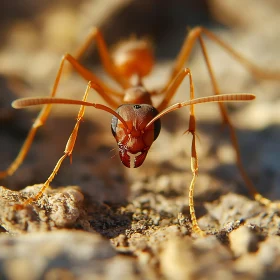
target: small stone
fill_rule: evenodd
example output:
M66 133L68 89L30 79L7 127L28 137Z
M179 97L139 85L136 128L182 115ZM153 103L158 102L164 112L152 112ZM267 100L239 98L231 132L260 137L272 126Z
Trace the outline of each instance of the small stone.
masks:
M166 279L173 280L183 280L192 279L192 276L196 267L195 262L194 255L191 249L191 239L187 239L185 240L174 237L166 242L163 249L162 253L160 257L161 263L161 270L163 274Z
M231 249L236 257L239 257L249 252L253 252L256 251L257 247L257 238L254 234L249 228L245 226L242 226L237 229L233 231L229 234L230 246Z
M84 197L77 187L68 187L57 189L51 189L50 187L45 191L40 199L33 202L29 205L24 206L23 209L17 210L13 206L17 204L23 203L27 196L30 197L34 197L43 185L33 185L35 186L30 186L20 191L12 191L3 187L0 187L0 225L9 232L12 233L43 231L65 227L69 227L74 226L81 213L83 210L83 201Z
M266 279L261 277L264 271L264 267L258 260L256 256L256 254L245 254L238 258L234 264L234 268L237 273L241 274L245 274L253 276L253 278L244 278L247 279Z
M271 266L280 267L280 237L278 236L269 236L265 241L260 244L258 252L258 258L261 264L262 263L265 267Z

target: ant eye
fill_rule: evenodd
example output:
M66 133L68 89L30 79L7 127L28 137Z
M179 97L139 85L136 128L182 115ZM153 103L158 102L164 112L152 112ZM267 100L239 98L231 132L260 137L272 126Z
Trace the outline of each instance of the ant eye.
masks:
M111 125L111 131L114 137L116 136L116 130L118 121L117 117L113 116L112 118Z
M136 109L140 109L141 107L141 105L134 105L135 110Z
M156 140L160 133L161 127L161 123L160 119L159 119L155 121L154 124L154 140Z
M162 120L158 119L154 122L154 140L156 140L160 133L161 127L161 121ZM154 115L155 117L158 113L158 112L154 107L155 115Z

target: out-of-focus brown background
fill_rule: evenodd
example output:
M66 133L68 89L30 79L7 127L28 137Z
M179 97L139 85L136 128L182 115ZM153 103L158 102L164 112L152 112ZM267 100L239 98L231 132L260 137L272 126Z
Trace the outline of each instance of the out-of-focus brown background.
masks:
M280 249L270 245L279 242L279 212L261 208L248 199L249 195L235 166L234 157L228 137L228 131L221 126L218 109L215 104L196 106L199 139L198 146L200 173L195 191L195 201L198 217L203 227L220 238L224 242L209 241L213 249L207 250L208 243L186 245L183 238L191 233L182 229L186 225L176 215L181 211L188 221L188 186L191 179L190 166L190 137L181 134L188 128L188 110L184 109L166 116L162 120L163 126L161 134L149 153L145 163L140 169L132 170L123 167L118 157L115 141L110 132L110 115L87 108L74 152L72 166L66 158L51 187L77 185L88 200L97 203L106 203L110 206L121 203L124 213L139 211L135 226L136 217L127 215L121 226L113 212L111 219L116 219L117 226L113 229L98 216L93 217L90 229L96 230L110 240L119 255L124 246L126 254L139 257L138 261L129 259L139 274L126 274L137 279L151 279L161 277L168 279L187 279L196 275L203 278L205 274L194 263L192 268L186 271L179 259L196 258L206 267L210 259L228 260L230 264L219 268L223 272L227 270L227 274L215 274L218 270L210 270L213 277L235 277L238 273L246 279L278 276L277 264L280 257ZM278 0L260 1L249 0L241 1L204 0L194 1L148 1L114 0L100 1L47 1L17 0L1 2L0 21L1 44L0 51L0 170L4 170L15 157L39 109L14 110L9 106L12 100L21 97L42 95L46 96L50 93L62 55L66 52L73 53L84 39L93 25L99 27L103 33L106 41L111 47L119 41L132 35L149 37L154 44L156 57L158 62L153 73L145 82L147 89L159 88L168 77L173 62L187 33L186 28L201 25L208 28L257 65L266 69L280 70L280 5ZM249 92L258 95L253 103L231 104L230 109L231 117L237 129L243 160L250 176L261 193L273 200L279 200L280 170L279 158L280 152L280 81L258 81L220 48L206 39L207 48L222 93ZM2 180L0 184L12 190L19 190L31 185L44 182L62 153L75 122L78 107L54 107L46 125L40 129L25 162L13 176ZM213 95L210 81L200 49L196 46L186 66L192 69L197 96ZM69 98L81 99L87 84L79 75L73 73L60 81L58 96ZM234 247L246 247L233 238L227 244L220 236L227 233L223 230L228 222L243 220L247 221L245 232L240 231L242 237L249 235L247 245L255 248L236 253ZM118 87L105 74L100 64L94 43L81 62L114 87ZM188 99L188 81L184 81L172 103ZM251 253L262 247L271 249L267 257L276 252L273 260L268 264L260 262L265 255ZM249 224L253 224L265 233L252 234ZM182 238L175 241L169 236L179 224L180 230L174 234ZM201 260L202 256L194 252L200 246L209 259ZM94 92L89 99L95 102L104 103ZM180 256L173 249L188 246ZM147 267L142 267L144 255L149 259ZM160 242L169 242L170 247L163 249ZM178 265L168 261L169 254L177 261ZM244 264L249 262L253 265L246 270ZM146 236L155 236L155 244ZM228 249L233 255L222 254ZM166 238L160 239L165 229ZM162 222L157 225L155 216ZM212 267L217 268L218 261ZM152 222L140 224L148 220Z
M85 38L92 26L99 26L109 46L114 45L119 41L132 35L149 37L154 42L157 59L165 61L174 59L186 35L186 27L199 24L210 25L214 23L209 11L209 7L205 1L197 1L194 5L180 0L171 5L168 1L110 1L106 4L102 1L81 1L78 6L76 1L42 2L28 2L24 4L21 2L16 4L7 2L5 6L1 30L4 38L1 51L2 94L3 105L7 108L3 114L9 121L4 123L1 168L4 168L15 156L35 114L26 110L21 112L10 109L10 101L20 96L27 96L46 95L50 92L62 54L66 52L73 52ZM55 109L49 121L49 126L40 132L31 152L22 168L22 172L9 179L9 187L18 189L35 182L41 182L49 173L54 163L63 150L65 142L73 125L77 108ZM74 164L80 165L79 158L93 162L96 170L103 164L112 164L119 169L119 173L123 172L117 157L111 159L116 152L111 153L110 149L115 147L110 131L110 116L97 112L87 112L87 121L83 124L74 155ZM66 97L81 98L87 83L75 74L60 84L58 95ZM96 67L99 62L97 53L93 45L84 57L84 64L98 73L101 69ZM74 166L69 174L61 176L70 180L66 184L79 184L79 178L75 178ZM25 172L25 168L34 163L37 167L33 177L29 172ZM163 77L159 79L155 76L151 83L152 87L160 87ZM64 184L58 175L55 185ZM81 147L85 147L83 157L79 156ZM168 69L159 73L168 77ZM104 144L99 149L96 141L100 141ZM11 117L20 114L19 120ZM91 100L101 100L95 96ZM10 150L5 145L14 146ZM107 142L104 142L104 129ZM92 177L91 171L88 177ZM16 133L14 127L18 128ZM102 123L99 117L102 116Z

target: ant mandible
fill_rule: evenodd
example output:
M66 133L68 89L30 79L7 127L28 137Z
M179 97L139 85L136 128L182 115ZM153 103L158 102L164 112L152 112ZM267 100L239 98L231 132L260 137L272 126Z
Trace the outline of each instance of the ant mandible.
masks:
M157 91L148 91L143 84L143 80L151 71L154 64L153 51L148 41L141 39L133 39L121 43L116 49L114 53L110 54L101 32L97 28L93 28L89 35L74 56L67 53L63 56L50 96L46 97L25 98L16 100L12 104L14 108L21 108L29 106L44 104L29 133L17 157L8 168L0 173L0 178L12 175L22 163L31 145L38 128L44 124L50 112L52 104L64 104L81 105L75 126L67 142L63 156L59 159L53 171L36 196L28 199L20 206L23 207L40 198L45 190L53 180L66 156L71 158L78 132L79 127L84 115L86 106L90 106L107 112L113 115L111 126L112 133L117 142L121 161L127 167L135 168L141 166L145 159L149 149L158 136L161 128L160 119L163 115L185 106L189 106L190 112L189 127L187 131L192 135L191 154L191 168L193 176L189 189L189 205L193 231L201 235L205 235L204 231L200 229L196 218L193 199L194 186L198 173L198 159L196 149L196 125L194 105L201 103L218 102L221 115L224 123L229 127L231 140L236 156L236 163L248 189L255 199L263 204L268 205L270 201L259 194L247 174L241 161L240 152L235 130L231 122L226 108L223 102L242 101L252 100L256 97L251 94L221 94L209 59L202 35L206 36L221 47L242 64L257 78L268 79L280 79L280 73L265 71L257 67L208 30L202 27L197 27L190 30L176 59L171 75L162 89ZM211 80L214 96L195 98L191 71L183 66L188 60L191 52L197 40L201 46L203 55ZM65 99L55 97L65 62L66 60L89 83L82 100ZM121 92L115 90L108 86L93 73L80 64L79 60L89 46L95 39L101 60L107 74L123 88ZM167 107L186 75L189 77L190 87L190 100ZM86 102L90 88L94 89L107 102L110 107L101 104ZM153 106L152 95L159 95L163 98L157 107ZM112 108L117 108L115 112Z

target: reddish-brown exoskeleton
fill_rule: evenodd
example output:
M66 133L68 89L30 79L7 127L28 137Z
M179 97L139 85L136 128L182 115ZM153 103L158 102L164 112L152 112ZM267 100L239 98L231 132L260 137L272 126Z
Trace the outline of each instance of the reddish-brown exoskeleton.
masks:
M53 171L37 195L26 200L22 206L40 198L55 176L64 160L67 156L71 157L77 136L80 123L84 115L86 106L90 106L107 112L113 115L111 126L112 131L117 143L121 161L127 167L135 168L142 165L152 144L159 135L161 126L160 119L163 115L185 106L190 106L190 115L188 132L192 134L191 157L191 167L193 178L190 184L189 199L190 213L194 231L202 235L205 233L199 228L194 211L193 194L195 181L198 173L198 159L196 149L196 125L194 109L195 104L211 102L218 102L223 122L229 126L232 143L236 153L236 162L247 186L254 198L264 204L270 204L269 200L260 195L247 175L240 159L240 153L235 131L228 116L227 110L223 102L251 100L255 98L253 94L221 94L211 66L202 36L205 35L223 48L257 77L267 79L280 79L279 73L269 73L256 67L208 30L198 26L190 31L176 60L170 77L160 91L148 91L143 84L143 78L151 72L154 64L153 52L148 41L135 39L124 42L117 47L114 53L110 54L105 43L102 35L97 28L93 28L85 42L73 57L68 53L63 56L50 97L25 98L14 101L12 106L19 108L35 105L45 104L33 125L17 157L7 170L0 173L0 178L13 174L23 161L29 149L38 128L44 124L50 112L52 104L69 104L81 106L74 129L68 140L63 156L59 159ZM195 99L191 71L183 66L188 60L192 49L197 40L200 43L215 95ZM68 61L71 65L88 83L86 91L82 100L65 99L55 97L65 61ZM106 71L122 88L120 92L109 87L101 80L79 63L79 59L94 39L96 42L102 63ZM167 107L182 81L187 76L189 77L190 85L190 100ZM86 102L90 88L95 89L109 105L110 107L101 104ZM153 106L152 95L159 95L163 98L157 107Z

